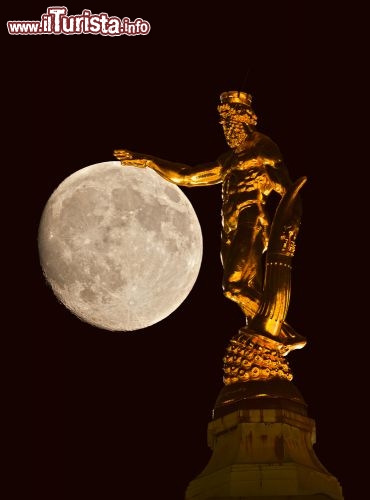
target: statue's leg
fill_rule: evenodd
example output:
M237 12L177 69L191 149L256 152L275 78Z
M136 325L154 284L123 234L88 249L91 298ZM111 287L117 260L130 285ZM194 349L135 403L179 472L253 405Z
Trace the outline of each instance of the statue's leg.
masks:
M241 308L243 312L249 319L253 317L258 309L262 290L262 263L263 241L260 227L256 224L250 221L239 224L237 229L227 235L223 235L222 254L223 268L224 266L223 285L224 295L231 300L235 301Z

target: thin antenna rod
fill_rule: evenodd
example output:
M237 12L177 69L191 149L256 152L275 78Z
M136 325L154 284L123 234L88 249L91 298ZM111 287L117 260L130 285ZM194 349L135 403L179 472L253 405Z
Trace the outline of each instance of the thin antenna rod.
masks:
M241 86L241 90L245 90L246 89L246 85L248 77L250 74L250 68L248 68L243 80L243 82Z

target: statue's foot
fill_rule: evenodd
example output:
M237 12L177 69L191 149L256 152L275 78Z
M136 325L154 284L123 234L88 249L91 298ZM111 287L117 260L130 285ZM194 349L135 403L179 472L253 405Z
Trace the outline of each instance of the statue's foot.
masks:
M303 348L307 342L303 336L294 331L290 324L284 323L279 335L275 336L264 330L259 328L254 328L252 319L250 326L245 326L240 331L244 334L252 336L255 340L255 341L264 346L281 352L285 357L290 351Z
M284 345L290 346L290 350L299 349L303 348L307 342L306 338L295 331L288 323L284 322L280 334L284 341Z
M287 353L293 350L302 348L307 344L307 339L295 331L288 323L284 322L278 336L274 336L267 332L261 329L254 330L257 335L266 337L266 339L271 341L275 345L280 345L282 350L283 350ZM245 332L249 332L252 328L253 331L253 320L258 310L260 303L260 297L256 291L254 296L251 294L255 291L249 290L249 295L245 295L241 293L237 293L230 291L224 291L224 295L229 299L237 303L246 317L247 326L241 329ZM248 326L248 322L252 323L250 329Z

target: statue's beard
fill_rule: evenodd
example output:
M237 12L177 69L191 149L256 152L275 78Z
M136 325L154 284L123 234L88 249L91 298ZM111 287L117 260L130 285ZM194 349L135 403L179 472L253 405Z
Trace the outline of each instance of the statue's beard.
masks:
M224 128L224 132L225 138L227 143L230 148L235 149L241 145L246 139L247 135L242 124L238 122L234 124L231 124Z

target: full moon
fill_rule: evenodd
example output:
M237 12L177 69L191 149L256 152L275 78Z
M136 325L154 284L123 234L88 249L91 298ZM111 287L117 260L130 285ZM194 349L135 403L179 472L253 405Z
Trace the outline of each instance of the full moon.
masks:
M179 187L165 180L151 169L123 166L117 160L92 165L77 171L65 179L52 194L46 204L41 217L38 236L39 253L42 270L55 295L68 309L82 320L99 328L114 331L130 331L144 328L159 322L176 310L189 294L198 276L202 258L202 235L199 222L191 203Z

